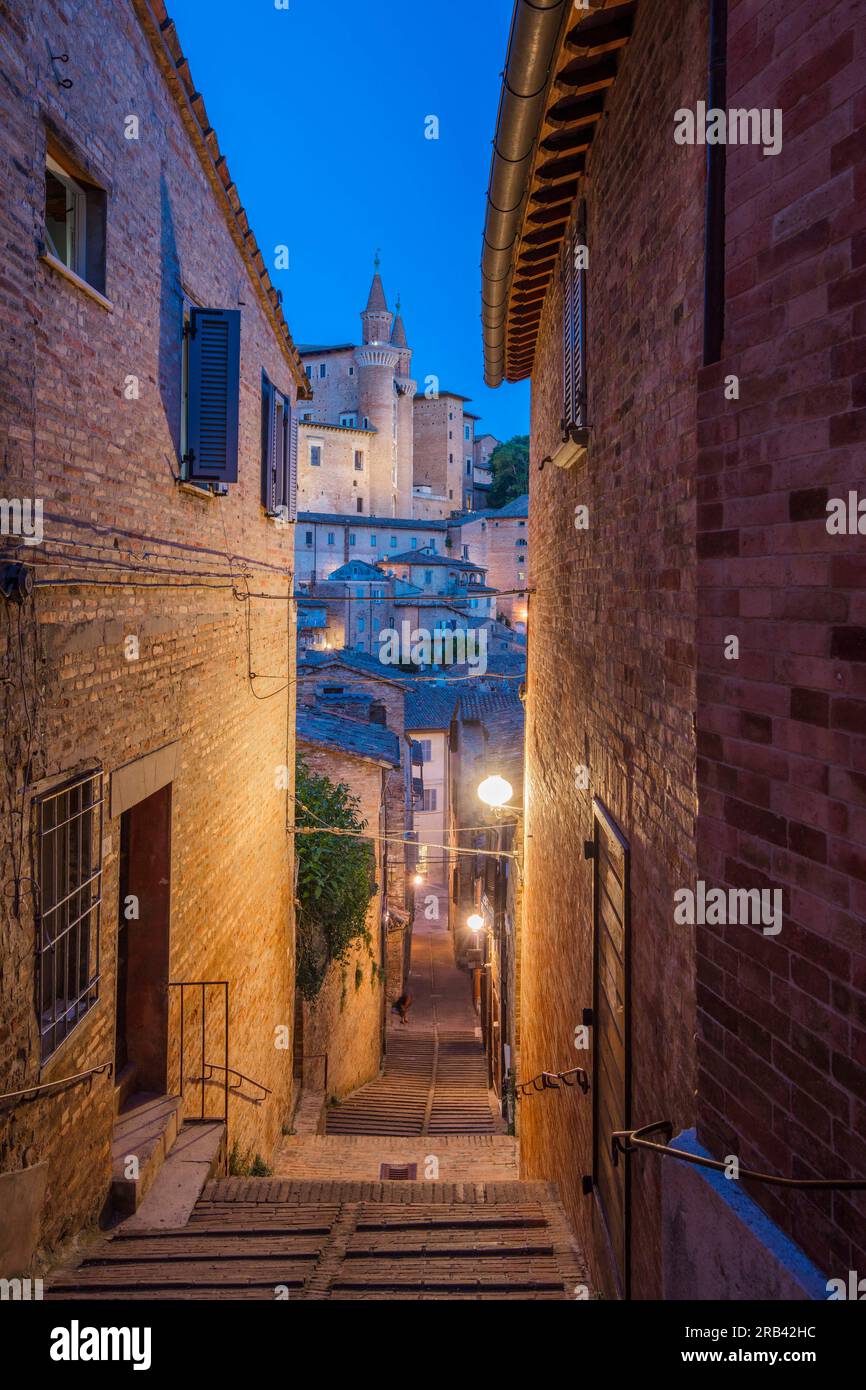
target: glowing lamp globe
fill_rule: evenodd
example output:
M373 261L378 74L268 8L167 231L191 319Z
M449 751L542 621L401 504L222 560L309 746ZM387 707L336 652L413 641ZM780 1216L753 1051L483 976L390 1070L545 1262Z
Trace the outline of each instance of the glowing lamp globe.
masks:
M467 922L468 927L474 932L480 931L484 925L484 919L478 914L473 914L468 917Z
M479 798L486 804L494 808L499 808L508 804L513 793L513 788L507 780L497 775L493 775L484 780L478 788Z

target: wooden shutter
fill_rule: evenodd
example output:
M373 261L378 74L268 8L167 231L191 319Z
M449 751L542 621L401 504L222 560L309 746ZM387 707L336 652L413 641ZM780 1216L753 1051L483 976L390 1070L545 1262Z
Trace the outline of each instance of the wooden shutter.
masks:
M290 521L295 521L297 517L297 482L298 460L298 411L287 402L288 420L288 484L286 501L288 508Z
M563 306L563 412L562 428L564 434L573 422L574 381L574 238L570 229L565 238L564 247L564 259L562 272Z
M239 380L240 364L240 311L194 308L190 314L188 368L188 469L190 479L231 483L237 481L238 471Z
M616 1167L612 1160L611 1133L631 1127L629 1006L630 854L628 845L600 800L593 800L594 889L593 894L593 1187L611 1259L611 1293L629 1298L630 1198L629 1161L620 1155Z
M587 272L585 268L578 268L575 263L578 248L586 245L586 203L581 201L575 225L566 234L562 270L563 310L563 435L571 428L584 428L587 424L586 397L586 324Z

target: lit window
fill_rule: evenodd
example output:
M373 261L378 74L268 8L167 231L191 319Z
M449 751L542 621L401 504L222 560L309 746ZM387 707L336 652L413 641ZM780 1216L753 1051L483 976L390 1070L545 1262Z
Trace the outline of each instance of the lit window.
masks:
M46 158L44 224L46 250L50 256L103 295L105 291L106 195L103 190L73 175L50 155Z
M103 791L101 771L83 776L58 791L47 794L36 803L39 888L37 899L38 1001L42 1062L51 1056L98 1000L99 969L99 914L102 880Z

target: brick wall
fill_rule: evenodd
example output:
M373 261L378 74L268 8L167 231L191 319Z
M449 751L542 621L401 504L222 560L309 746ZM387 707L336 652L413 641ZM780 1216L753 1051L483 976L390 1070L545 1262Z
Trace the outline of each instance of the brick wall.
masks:
M696 793L694 751L694 465L696 421L696 371L702 328L704 153L672 144L672 112L703 97L706 78L705 7L678 1L641 7L588 162L589 318L589 410L593 431L588 463L567 473L537 464L557 446L562 413L561 306L558 281L547 294L533 376L531 443L530 580L537 590L531 599L526 740L526 873L520 1017L521 1075L590 1062L574 1048L574 1032L592 999L592 866L582 858L583 841L592 837L592 796L601 798L630 844L632 860L632 1111L635 1125L669 1118L678 1129L694 1122L693 940L672 922L673 891L694 878ZM591 1171L591 1103L575 1090L522 1101L519 1119L524 1175L556 1180L583 1246L593 1249L592 1199L581 1196L580 1176ZM633 1162L633 1278L636 1297L659 1296L659 1162L638 1157ZM577 533L573 518L577 504L589 506L590 529ZM574 777L579 764L589 766L589 790L577 791Z
M866 54L861 7L855 4L764 6L730 0L728 104L782 109L783 151L769 160L749 145L727 150L727 301L724 357L700 376L698 489L700 874L709 884L783 891L783 930L773 937L747 927L703 928L698 932L699 1134L714 1154L738 1153L743 1164L794 1177L866 1174L866 855L866 665L863 535L828 535L826 501L863 490L863 450L866 437L866 156ZM862 1194L792 1194L762 1187L751 1193L830 1277L866 1262L866 1206ZM739 378L739 400L725 400L724 383L732 373ZM722 650L729 634L739 638L739 658L728 661Z
M77 581L42 588L21 609L0 608L5 734L2 821L4 877L21 852L21 915L5 890L0 908L0 1091L57 1079L114 1058L119 822L106 807L99 1002L41 1069L34 1004L35 931L29 834L35 793L46 779L92 763L111 773L174 740L179 747L172 792L170 979L229 979L231 987L231 1064L271 1089L260 1105L233 1094L229 1137L270 1157L292 1105L291 1052L275 1048L275 1028L292 1025L293 968L292 845L286 833L289 792L278 787L277 768L294 766L292 702L293 638L286 599L292 558L291 531L274 529L261 508L261 372L294 398L292 369L250 270L133 8L96 0L68 20L67 7L49 0L36 13L4 10L2 114L3 242L7 249L1 299L6 335L0 379L5 495L44 498L45 543L24 553L41 581ZM0 1160L4 1169L50 1162L41 1241L50 1246L98 1215L107 1193L114 1083L105 1076L3 1113ZM177 487L181 289L202 305L242 307L239 481L220 499ZM107 309L36 259L42 218L46 124L108 190ZM46 62L46 48L70 52L71 89L59 89ZM173 1003L169 1032L169 1075L178 1077L177 1012ZM140 116L140 139L124 139L124 119L130 112ZM139 399L124 399L127 374L139 379ZM124 659L126 637L139 639L139 659ZM250 688L249 668L267 674Z

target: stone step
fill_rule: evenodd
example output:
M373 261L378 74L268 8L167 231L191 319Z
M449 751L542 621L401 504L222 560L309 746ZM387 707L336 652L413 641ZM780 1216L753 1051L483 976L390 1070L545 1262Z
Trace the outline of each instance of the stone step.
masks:
M553 1187L543 1183L512 1181L491 1184L290 1182L285 1180L238 1178L209 1182L185 1226L138 1228L144 1209L73 1268L58 1272L49 1285L48 1298L80 1299L251 1298L272 1301L278 1288L291 1299L524 1299L571 1300L586 1281L586 1270Z
M187 1222L207 1183L226 1166L225 1124L220 1121L190 1121L183 1124L173 1145L151 1187L135 1214L123 1224L124 1233L148 1230L156 1231L183 1227Z
M122 1216L131 1215L137 1210L155 1180L175 1140L183 1120L183 1103L181 1097L141 1092L133 1095L122 1105L115 1122L112 1140L112 1173L111 1196L115 1211Z

